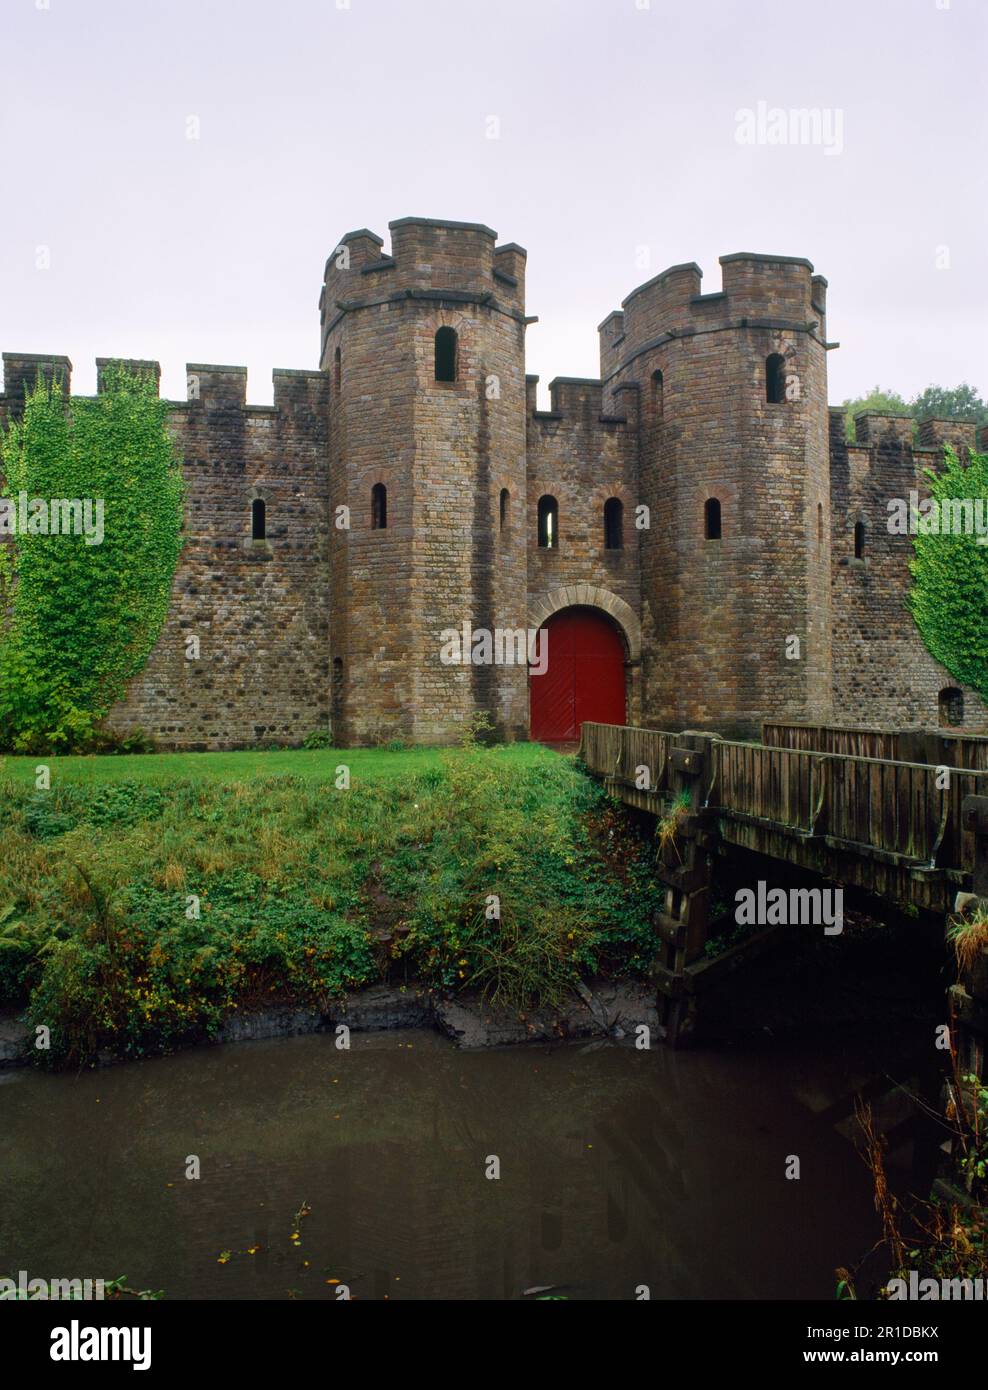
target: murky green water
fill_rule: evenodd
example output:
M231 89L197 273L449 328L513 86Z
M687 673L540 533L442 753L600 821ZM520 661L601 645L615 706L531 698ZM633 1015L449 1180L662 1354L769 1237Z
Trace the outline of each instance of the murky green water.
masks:
M639 1051L607 1043L459 1054L434 1034L354 1034L349 1053L325 1036L215 1048L79 1076L0 1073L0 1271L47 1277L119 1276L174 1298L328 1298L342 1280L356 1298L516 1298L534 1285L556 1285L571 1298L632 1298L641 1284L656 1298L832 1297L835 1266L858 1258L878 1237L868 1176L850 1144L821 1112L849 1075L838 1047L829 1055ZM801 1159L801 1180L785 1180L786 1157ZM188 1156L200 1159L200 1180L185 1178ZM500 1179L484 1176L490 1155L500 1160Z

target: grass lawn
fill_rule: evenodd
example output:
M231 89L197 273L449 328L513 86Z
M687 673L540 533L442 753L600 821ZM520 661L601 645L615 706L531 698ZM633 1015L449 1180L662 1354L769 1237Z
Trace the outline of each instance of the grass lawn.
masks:
M64 756L0 756L0 795L4 780L22 787L34 787L38 765L50 766L53 785L96 785L135 781L145 785L163 786L181 782L207 782L215 784L233 784L284 776L300 777L312 783L333 782L342 763L350 769L351 784L414 776L442 765L442 757L457 750L421 747L398 750L369 748L150 754L144 755ZM521 768L544 765L560 756L537 743L516 743L493 750L506 767Z

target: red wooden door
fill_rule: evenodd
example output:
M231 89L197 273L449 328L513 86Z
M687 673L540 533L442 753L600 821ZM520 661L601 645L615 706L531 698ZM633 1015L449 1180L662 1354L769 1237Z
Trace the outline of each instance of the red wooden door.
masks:
M621 638L611 622L593 609L571 608L554 615L545 626L548 637L548 660L545 675L530 674L530 732L533 739L545 742L569 742L579 740L582 721L623 724L625 720L625 656Z

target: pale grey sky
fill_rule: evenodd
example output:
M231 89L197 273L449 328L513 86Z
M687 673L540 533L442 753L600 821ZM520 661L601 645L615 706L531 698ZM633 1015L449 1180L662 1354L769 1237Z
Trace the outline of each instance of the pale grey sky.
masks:
M318 298L323 264L342 232L366 225L388 240L387 222L409 214L484 222L528 249L529 370L542 376L598 374L596 325L637 285L671 264L695 259L704 270L704 291L719 289L718 255L742 250L807 256L830 281L831 401L883 384L910 395L933 381L952 386L964 378L988 395L986 201L988 0L431 0L237 0L0 0L0 122L5 173L0 226L0 349L69 354L77 391L93 391L96 355L159 358L165 395L185 398L185 361L246 364L251 402L271 402L270 368L318 365ZM841 146L739 144L737 112L811 107L842 122ZM500 139L487 139L491 115L500 119Z

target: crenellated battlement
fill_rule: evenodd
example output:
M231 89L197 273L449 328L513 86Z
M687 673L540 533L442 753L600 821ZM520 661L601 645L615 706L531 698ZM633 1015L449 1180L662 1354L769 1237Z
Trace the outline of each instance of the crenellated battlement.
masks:
M3 389L0 398L6 413L16 416L22 412L26 392L34 389L39 377L49 385L57 380L66 394L71 392L72 363L67 356L51 354L11 353L5 351L2 355L4 379Z
M731 328L765 328L779 331L812 332L824 341L827 281L803 258L740 252L721 257L722 289L705 294L701 292L703 271L695 262L674 265L632 291L622 303L622 310L610 313L599 326L602 377L605 381L630 364L638 354L694 334Z
M842 406L830 406L828 410L828 424L830 450L844 446L847 442L847 410Z
M619 357L642 346L651 339L689 329L694 325L694 302L700 295L703 271L695 262L670 267L631 292L622 303L624 343L619 343Z
M927 417L917 422L909 413L866 411L854 416L854 439L847 439L847 412L843 406L831 406L829 410L829 427L831 448L872 449L907 449L918 454L940 454L946 445L950 445L963 457L965 453L988 447L988 427L979 427L975 419Z
M102 393L106 388L106 370L112 366L119 366L134 376L150 377L154 382L156 390L160 395L160 382L161 372L160 363L154 360L134 359L123 359L100 357L96 359L97 373L97 393Z
M549 383L550 407L549 411L539 410L537 403L538 376L528 375L526 379L526 406L528 416L534 421L579 423L583 428L595 429L601 426L635 427L637 423L638 387L630 382L614 394L621 404L622 414L608 413L605 407L604 383L596 378L556 377Z
M580 415L599 418L603 408L603 383L598 379L567 377L556 377L549 384L550 399L552 412L561 415Z
M911 415L900 412L883 412L866 411L857 413L854 417L855 443L862 445L874 445L886 447L912 446L915 422Z
M487 303L519 318L524 316L526 250L514 242L496 246L497 233L483 224L407 216L389 223L391 251L385 254L383 239L366 229L345 234L327 260L319 304L323 330L323 346L342 315L350 310L400 298L451 299L467 303Z
M977 446L978 425L976 420L971 419L926 417L918 422L918 444L922 447L941 449L946 445L950 445L963 455L965 451L974 451Z
M274 392L274 407L250 405L247 400L247 370L245 366L186 363L187 399L167 402L172 409L200 408L207 409L227 408L252 411L326 410L329 399L329 378L326 372L316 369L274 369L272 373ZM3 390L0 394L0 409L14 418L22 412L25 392L33 389L39 377L47 383L57 379L66 393L71 396L71 363L68 357L49 354L3 353ZM161 366L157 360L97 357L97 394L106 390L108 368L119 365L135 375L150 377L160 395Z
M745 317L791 317L796 323L805 323L817 316L813 309L814 268L811 262L803 258L768 255L744 252L720 257L723 290L728 299L731 313Z

